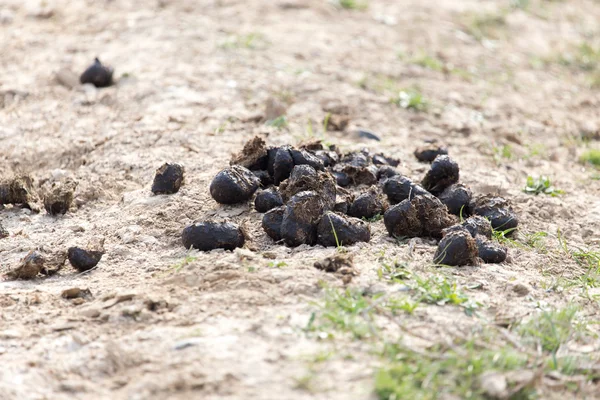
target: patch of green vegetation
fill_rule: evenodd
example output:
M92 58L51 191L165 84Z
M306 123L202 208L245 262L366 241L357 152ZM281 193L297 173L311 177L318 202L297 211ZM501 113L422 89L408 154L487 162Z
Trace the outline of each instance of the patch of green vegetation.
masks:
M408 269L408 265L398 262L397 260L391 261L384 260L379 268L378 267L377 273L380 280L385 280L396 283L402 283L406 280L411 279L412 273Z
M407 61L407 62L435 71L443 71L445 68L445 63L438 58L430 55L424 52L419 52Z
M174 272L179 272L180 270L198 259L197 257L186 255L184 259L180 262L170 267L173 271Z
M600 167L600 150L594 149L590 149L581 155L580 160L583 164L584 163L590 164L596 167Z
M485 399L485 394L479 383L479 377L484 373L490 371L504 372L518 370L527 366L527 357L509 348L505 348L498 350L490 350L478 347L471 341L448 350L440 347L429 349L425 352L418 352L401 345L387 345L384 351L384 355L389 361L387 366L378 370L375 377L375 391L379 400L413 399L432 400L440 398ZM533 398L533 389L525 386L512 396L511 399L526 399Z
M370 306L370 300L359 291L355 289L337 290L326 287L324 303L320 307L318 318L316 313L313 313L305 330L311 332L318 331L321 337L334 337L332 330L338 330L351 333L354 338L359 339L365 338L370 336L375 332L375 327L371 322L372 309Z
M510 0L510 6L515 9L518 9L525 10L529 9L530 4L530 0Z
M407 297L403 298L389 298L382 306L390 310L393 315L395 315L400 311L407 314L413 314L416 308L418 307L419 303Z
M251 32L247 34L237 35L233 35L229 37L219 45L220 48L225 49L242 49L242 48L254 50L257 49L262 49L267 47L268 43L263 34L256 32Z
M268 267L271 268L282 268L288 265L283 261L275 262L277 261L272 261L268 263Z
M574 332L573 320L578 310L577 306L570 306L561 310L543 311L540 315L533 318L518 327L518 331L525 340L529 340L535 346L539 345L544 351L555 354L559 350L560 346L570 339Z
M502 12L485 14L474 14L467 15L464 23L466 32L472 36L477 40L481 41L485 39L500 39L502 30L506 28L507 24L506 18L506 14L503 10Z
M368 2L365 0L336 0L336 2L340 7L344 9L357 10L366 10L368 7Z
M408 284L416 293L416 298L418 302L429 304L443 305L447 304L463 306L468 310L472 311L478 307L478 304L469 300L468 296L461 291L455 282L449 282L446 277L437 274L427 278L421 278L415 274L414 279Z
M527 233L525 235L525 243L528 247L536 249L544 254L546 251L545 240L548 236L548 232L540 231L539 232Z
M562 55L559 58L559 63L570 67L574 67L588 72L596 70L600 64L600 47L597 47L587 42L582 42L576 49L574 53Z
M390 101L400 107L406 109L411 109L417 111L426 111L429 105L427 101L418 89L413 88L399 91L397 96L393 97Z
M497 163L499 163L501 159L505 159L510 160L514 158L514 156L513 151L511 146L507 144L503 145L494 147L493 150L494 159L495 159Z
M552 186L549 178L545 176L542 176L535 178L531 176L528 176L525 188L522 190L526 193L536 195L542 194L549 195L553 197L564 194L564 191L557 189Z
M379 213L370 218L364 217L362 217L362 220L366 222L377 222L383 219L383 215Z
M267 126L274 127L280 130L285 128L288 126L288 122L286 116L282 115L274 119L266 121L265 124Z
M545 145L537 143L538 144L532 144L528 146L528 153L524 158L528 159L531 158L539 156L544 157L545 157L546 153L546 149Z

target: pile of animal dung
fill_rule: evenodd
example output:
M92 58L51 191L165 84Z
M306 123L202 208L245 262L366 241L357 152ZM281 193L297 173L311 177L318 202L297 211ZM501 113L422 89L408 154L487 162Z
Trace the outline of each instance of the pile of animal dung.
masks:
M414 181L398 172L399 160L382 154L373 154L366 149L360 151L343 154L334 146L326 146L319 142L312 142L295 148L291 146L268 147L262 138L256 136L246 144L240 153L233 157L229 166L218 173L210 183L210 194L219 204L235 204L247 202L253 198L256 212L263 213L262 226L266 234L273 240L291 247L302 245L349 246L358 242L369 242L371 238L370 224L379 222L381 215L389 235L399 238L430 237L440 240L434 259L435 264L452 265L475 265L482 261L488 263L502 263L507 257L507 249L492 241L492 230L515 230L519 221L506 199L489 195L474 196L469 188L459 182L459 166L447 153L445 148L432 143L414 152L421 162L431 162L430 168L420 181ZM242 228L231 222L220 223L208 221L185 227L182 237L184 246L206 251L217 248L233 249L244 245L247 235Z

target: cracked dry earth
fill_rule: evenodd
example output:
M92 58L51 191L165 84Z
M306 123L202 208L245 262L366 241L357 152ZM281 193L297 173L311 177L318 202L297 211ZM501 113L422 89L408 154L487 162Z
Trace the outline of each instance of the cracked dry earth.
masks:
M0 399L378 399L374 375L387 362L372 353L377 340L356 340L344 331L306 332L312 314L318 317L327 291L344 287L340 277L313 268L314 262L336 253L334 248L301 246L293 249L273 243L260 228L261 217L250 204L219 206L208 194L209 181L252 136L262 135L270 145L296 144L313 134L348 151L366 148L400 158L399 172L419 181L428 168L411 154L424 140L441 139L461 168L461 180L477 194L498 193L511 200L522 227L505 263L459 268L432 267L435 242L419 238L400 243L388 236L382 221L371 222L372 242L347 247L359 274L349 284L350 289L395 294L406 286L386 281L377 272L383 263L396 260L421 277L444 276L480 306L471 316L459 305L419 304L413 314L399 313L380 324L383 336L425 353L488 332L502 332L484 346L522 345L511 327L546 310L576 305L579 319L588 321L584 335L568 338L561 350L586 358L587 372L536 372L535 390L540 398L599 398L598 367L598 287L572 283L587 272L568 249L598 249L600 242L600 182L594 169L578 160L587 147L598 148L600 92L589 83L595 71L558 61L560 55L576 55L581 42L600 48L600 3L590 0L528 2L528 8L511 7L508 1L463 1L371 0L367 9L344 9L322 0L106 1L49 1L44 3L0 0L0 164L3 177L24 171L41 183L70 175L79 182L71 211L58 218L7 204L0 212L0 222L11 235L0 240L0 274L11 270L32 249L58 250L104 237L106 253L95 271L80 275L68 265L55 276L27 281L0 281ZM180 241L182 229L194 221L209 218L242 222L252 237L242 250L187 253ZM70 70L78 75L97 57L115 67L116 85L105 89L57 83L56 72ZM185 184L177 194L154 196L149 192L154 172L165 160L185 164ZM334 101L349 106L351 122L345 132L322 132L324 104ZM556 197L524 194L527 175L547 175L565 194ZM287 127L278 129L259 121L269 97L287 103ZM393 105L389 99L408 88L418 88L429 107L421 112ZM60 297L63 290L75 287L89 289L92 295L77 303ZM527 236L544 231L543 248L523 245ZM379 143L353 134L356 127L368 128L381 137ZM448 387L427 398L462 398ZM424 53L436 63L422 62Z

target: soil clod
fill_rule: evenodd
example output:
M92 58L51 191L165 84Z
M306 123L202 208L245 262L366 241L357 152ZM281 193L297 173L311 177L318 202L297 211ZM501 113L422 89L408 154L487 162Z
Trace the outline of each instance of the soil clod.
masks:
M196 223L185 228L182 234L182 243L186 249L194 248L203 251L208 251L219 248L227 250L231 250L243 246L245 242L245 236L241 228L235 224L226 222L224 223L210 222L204 222Z
M255 199L255 208L257 212L264 213L274 208L279 207L283 205L283 201L281 196L278 191L274 188L268 188L270 189L263 190L258 193Z
M434 263L436 264L453 266L474 265L478 265L478 248L475 240L465 228L453 231L445 235L440 242L434 256Z
M166 163L159 167L156 171L151 191L155 194L173 194L178 192L184 180L184 168L182 165L175 163Z
M244 202L250 199L259 186L259 179L249 170L245 167L234 165L219 172L211 182L210 189L211 196L219 203L224 204L235 204Z
M9 236L10 235L8 231L6 230L2 224L0 224L0 239L3 239Z
M20 265L16 268L6 274L8 278L15 279L21 279L28 280L36 278L41 271L44 266L45 259L41 253L37 251L33 250L28 253L21 261Z
M458 182L459 178L459 165L447 155L441 155L436 157L432 164L430 169L424 178L421 183L424 188L436 196L440 194L448 187L453 184Z
M348 246L360 242L370 242L370 232L369 225L365 222L357 218L348 217L334 212L326 212L321 219L317 227L318 237L317 243L325 247L334 246Z
M65 214L69 209L73 201L75 190L77 186L76 182L70 179L64 180L66 181L54 183L49 192L45 194L43 202L46 211L51 215Z
M350 283L353 277L358 275L357 271L354 267L353 260L351 256L343 254L337 254L327 257L320 261L314 262L314 267L320 270L331 273L335 273L341 276L343 282L346 284Z
M34 189L33 183L33 179L27 175L22 175L6 180L0 181L0 204L20 204L27 208L31 209L33 211L39 211L39 198Z
M89 83L99 88L111 86L113 83L113 75L114 71L112 67L109 67L102 64L98 58L95 58L94 63L86 69L80 77L80 82L83 84Z
M233 156L230 162L230 165L239 165L252 170L264 170L267 168L268 156L266 144L264 140L260 137L256 136L247 142L244 146L241 152Z

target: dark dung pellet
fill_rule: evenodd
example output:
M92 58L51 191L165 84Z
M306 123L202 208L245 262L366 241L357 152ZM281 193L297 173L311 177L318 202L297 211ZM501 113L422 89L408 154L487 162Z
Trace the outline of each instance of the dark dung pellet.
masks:
M184 176L184 167L177 163L165 163L157 169L155 175L151 190L155 194L173 194L178 192L183 182Z
M313 191L305 191L295 195L287 202L281 226L281 235L287 245L293 247L303 244L315 245L317 237L317 224L326 208L325 203L319 194Z
M245 242L245 237L241 228L237 225L232 223L200 222L189 226L184 229L182 235L182 242L184 247L188 249L193 248L203 251L208 251L221 248L221 249L230 250L243 246Z
M278 191L274 188L270 188L261 191L257 194L254 202L256 211L264 213L274 208L279 207L283 205L283 201Z
M77 247L70 247L67 253L68 259L71 265L76 269L81 272L87 271L93 268L98 264L101 259L103 255L103 251L93 250L88 250Z
M356 197L348 209L348 215L358 218L372 218L379 214L381 215L385 210L385 206L377 190L373 188L371 190Z
M326 206L327 211L334 208L336 197L336 184L333 177L329 173L318 171L308 165L296 165L292 171L290 177L279 185L279 191L285 203L293 196L298 193L305 191L313 191L320 195Z
M378 168L377 173L377 178L379 181L399 175L399 173L394 167L387 165L383 165Z
M518 225L518 217L506 199L491 195L484 195L473 200L470 205L470 208L473 214L483 217L489 220L494 230L499 230L503 231L510 230L514 230Z
M267 187L274 184L274 182L273 178L269 173L267 170L252 170L252 173L259 179L260 183L260 187L266 188Z
M447 155L449 151L445 147L434 144L428 144L415 150L414 154L417 159L421 162L425 162L432 163L438 155Z
M251 171L244 167L235 165L220 171L211 182L210 189L211 196L219 203L224 204L235 204L243 202L250 199L259 186L259 180Z
M84 84L88 83L92 84L96 87L100 88L105 87L112 85L113 81L113 68L102 65L102 64L97 57L93 64L86 69L80 77L80 83Z
M480 235L488 239L492 239L492 228L491 224L489 220L483 217L477 215L467 218L461 225L470 232L473 237Z
M262 222L262 227L269 237L271 237L274 241L278 241L282 239L281 234L281 225L283 220L283 216L285 211L285 206L281 206L270 210L263 215Z
M335 165L339 160L339 156L335 151L323 150L319 150L314 152L315 156L319 158L325 167L331 167Z
M380 141L381 139L374 133L368 130L364 129L359 129L358 132L359 137L371 140Z
M424 188L414 183L408 178L398 175L391 177L384 182L382 191L388 198L389 204L397 204L404 200L413 198L418 195L425 195L429 194Z
M290 153L292 157L293 161L295 165L309 165L316 170L323 171L324 167L323 163L320 158L311 153L306 150L301 149L301 150L294 149L290 149Z
M294 166L294 161L290 153L290 147L279 147L281 148L270 149L268 152L268 171L273 176L274 184L279 185L283 181L289 177Z
M325 247L332 246L348 246L360 242L368 242L370 238L369 224L357 218L349 217L332 212L326 212L321 219L317 228L318 236L317 243Z
M466 229L462 229L462 230L450 232L449 234L445 235L439 243L434 258L434 263L436 264L454 266L473 265L477 265L478 250L477 245L475 240Z
M456 217L449 215L445 206L436 198L428 194L416 196L411 200L407 199L392 207L384 214L384 223L388 231L391 236L400 236L409 237L422 236L441 237L444 229L449 227L456 223Z
M502 246L498 243L492 241L480 235L476 236L476 241L478 249L478 256L486 263L501 263L505 261L507 257L507 248Z
M421 183L424 188L436 196L443 192L444 189L453 184L458 182L459 178L459 165L447 155L441 155L436 158L431 165L431 167L424 178Z
M332 174L336 180L337 185L341 186L342 187L346 187L350 185L352 183L349 176L346 173L342 172L337 172L333 171Z
M468 215L470 202L472 197L472 193L470 189L461 184L453 184L445 189L438 197L447 207L450 213L456 215L462 215L464 216Z
M392 157L387 156L383 154L377 154L372 157L372 160L373 164L378 165L389 165L393 167L399 166L400 162L401 161L397 159Z

